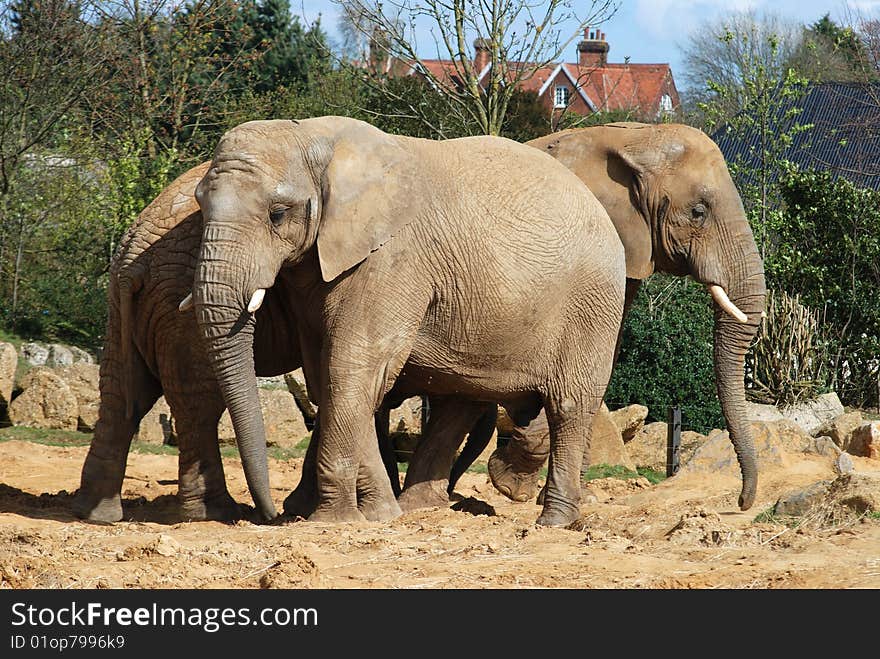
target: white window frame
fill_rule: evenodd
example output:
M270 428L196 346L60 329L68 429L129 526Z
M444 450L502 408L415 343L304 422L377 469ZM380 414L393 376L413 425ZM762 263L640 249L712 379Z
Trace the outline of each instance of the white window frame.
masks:
M569 87L563 84L564 85L556 85L554 91L554 108L565 108L571 103L571 91ZM564 101L560 102L560 91L562 96L564 97Z

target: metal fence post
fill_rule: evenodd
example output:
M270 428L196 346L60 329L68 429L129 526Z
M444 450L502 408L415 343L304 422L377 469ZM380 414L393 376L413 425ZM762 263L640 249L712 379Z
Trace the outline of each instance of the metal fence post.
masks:
M667 440L666 476L670 477L675 475L679 469L680 465L681 425L681 408L677 405L669 408L668 432Z

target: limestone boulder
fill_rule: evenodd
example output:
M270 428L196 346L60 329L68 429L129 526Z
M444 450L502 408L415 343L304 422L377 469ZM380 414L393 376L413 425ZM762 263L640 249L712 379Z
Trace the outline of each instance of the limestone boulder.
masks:
M42 344L30 342L32 343L23 343L20 347L20 354L22 359L30 366L42 366L46 365L49 355L49 348Z
M389 431L392 433L403 433L411 435L421 435L422 398L417 396L406 399L401 405L391 411L389 417Z
M642 405L634 404L610 412L611 418L621 433L624 443L629 443L643 427L648 414L648 408Z
M288 390L294 398L296 403L307 423L313 422L317 415L317 408L309 399L307 387L304 375L302 369L297 370L286 374L282 377Z
M880 512L880 476L876 473L850 473L838 476L832 483L829 489L828 498L831 502L849 508L855 512L860 514Z
M607 407L603 404L600 409L594 417L593 424L591 446L589 460L589 465L605 464L615 466L623 466L633 471L638 467L629 455L620 429L613 419Z
M839 447L844 450L848 449L853 432L864 423L861 413L858 410L853 412L845 413L834 418L826 421L815 431L811 434L814 436L828 436Z
M292 394L286 389L259 389L260 404L266 431L267 445L284 448L292 448L298 445L309 432ZM218 436L221 443L235 444L235 434L228 411L225 410L218 426Z
M68 366L74 364L74 356L69 347L61 344L51 344L48 346L49 352L45 365L56 368Z
M99 366L95 364L84 362L75 362L70 365L55 369L57 373L65 382L76 397L78 406L78 428L83 431L93 431L98 418L100 402L100 396L99 383L100 379Z
M37 428L69 430L76 430L78 423L78 404L75 395L61 377L51 369L46 367L37 367L28 372L20 384L22 391L9 405L9 417L13 424Z
M779 498L774 506L773 511L775 515L786 516L802 516L807 514L815 507L824 501L831 485L832 481L820 481L802 489L789 493Z
M14 388L14 383L18 359L18 353L13 345L5 342L0 342L0 408L8 407L12 399L12 392Z
M845 410L836 393L831 392L822 395L813 400L804 402L793 406L786 407L780 410L782 416L796 423L809 433L813 434L820 430L823 424L845 413Z
M176 444L176 437L173 419L170 408L163 395L159 399L141 421L139 429L133 440L155 445L171 445Z
M646 467L662 473L666 473L668 433L668 424L664 422L652 422L642 427L626 445L627 451L631 459L639 466ZM681 434L681 444L679 448L679 465L686 463L699 446L707 440L706 436L696 432L684 430Z
M771 405L747 402L745 416L746 420L751 422L762 421L773 421L785 418L775 406Z
M873 421L860 426L853 431L848 445L846 451L852 455L876 459L880 459L880 421Z

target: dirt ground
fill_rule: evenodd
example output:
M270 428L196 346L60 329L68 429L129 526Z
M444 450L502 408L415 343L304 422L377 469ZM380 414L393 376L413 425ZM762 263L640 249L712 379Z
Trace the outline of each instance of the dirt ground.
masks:
M782 470L761 474L758 502L746 513L737 509L738 479L680 475L653 486L646 480L605 479L588 484L581 523L570 529L539 528L534 523L540 509L533 503L512 503L496 492L485 474L466 473L451 507L412 512L388 523L329 524L292 521L266 526L249 523L179 523L176 502L176 456L131 454L123 490L126 521L111 525L87 524L71 516L69 494L76 489L87 448L46 446L22 441L0 442L0 588L411 588L434 589L463 588L761 588L855 589L880 587L880 521L876 517L790 526L753 520L781 495L834 475L829 460L805 456ZM270 474L277 506L299 480L301 460L271 461ZM230 491L239 502L250 502L239 460L225 461ZM855 458L856 470L880 472L880 461Z

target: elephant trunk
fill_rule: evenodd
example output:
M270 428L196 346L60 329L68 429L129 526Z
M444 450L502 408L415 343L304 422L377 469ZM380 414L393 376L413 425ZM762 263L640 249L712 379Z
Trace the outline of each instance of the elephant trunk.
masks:
M213 228L207 226L197 269L194 293L196 315L208 355L235 430L237 444L250 493L259 514L267 521L276 517L276 510L270 495L265 431L258 394L253 352L254 316L246 308L254 293L241 291L241 283L252 280L243 269L232 264L248 262L235 245L236 239L227 232L218 234Z
M745 355L758 330L764 309L766 291L762 265L756 252L746 260L746 274L733 279L730 286L730 301L747 317L745 321L732 315L716 303L714 338L714 363L716 379L716 388L727 427L740 467L742 476L742 489L739 499L739 507L745 511L753 505L757 490L757 457L750 423L747 418L744 379L744 367Z

